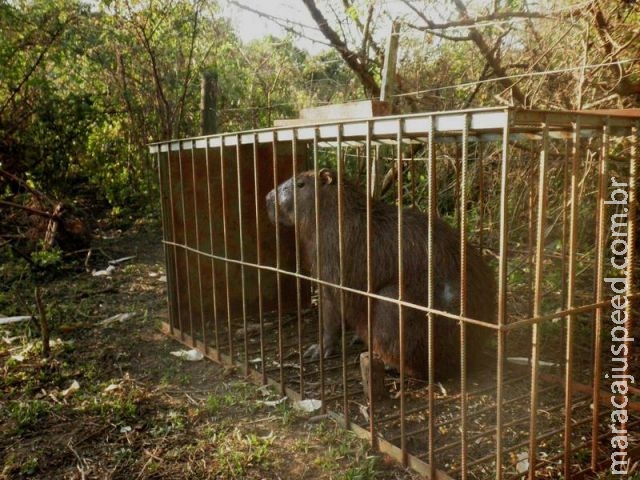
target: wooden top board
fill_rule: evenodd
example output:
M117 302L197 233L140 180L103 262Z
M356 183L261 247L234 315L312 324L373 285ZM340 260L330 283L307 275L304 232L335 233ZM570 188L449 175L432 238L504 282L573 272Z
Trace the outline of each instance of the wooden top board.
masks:
M302 109L299 114L299 118L293 119L285 119L275 120L274 125L277 127L302 125L332 121L356 119L361 119L384 116L391 113L390 105L386 102L370 100L338 104Z

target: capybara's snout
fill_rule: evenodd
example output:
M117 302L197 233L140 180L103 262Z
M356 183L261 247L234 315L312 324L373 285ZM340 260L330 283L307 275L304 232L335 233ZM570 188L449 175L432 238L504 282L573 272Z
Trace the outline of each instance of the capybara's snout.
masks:
M274 189L267 194L265 198L266 202L266 207L269 219L273 223L275 223L276 194L276 190Z
M268 215L270 220L273 224L278 223L285 226L293 226L293 209L294 211L293 203L292 186L294 183L294 179L290 179L282 183L272 190L266 195L266 206Z

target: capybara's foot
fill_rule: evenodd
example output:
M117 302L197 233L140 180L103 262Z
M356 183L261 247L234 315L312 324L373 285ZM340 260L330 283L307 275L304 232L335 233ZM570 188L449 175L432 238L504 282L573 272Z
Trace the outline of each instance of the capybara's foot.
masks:
M303 358L311 360L319 360L321 356L321 350L319 344L313 344L307 348L303 355ZM333 347L325 346L324 351L324 358L328 358L335 353Z

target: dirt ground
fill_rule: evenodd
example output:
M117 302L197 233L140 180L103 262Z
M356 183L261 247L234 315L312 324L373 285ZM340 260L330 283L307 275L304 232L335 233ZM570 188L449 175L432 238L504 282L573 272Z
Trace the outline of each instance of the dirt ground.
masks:
M35 323L27 321L0 327L0 479L158 479L162 478L223 479L413 479L418 477L397 466L392 460L374 454L365 443L325 418L318 419L295 410L288 401L277 404L278 394L259 387L206 360L190 362L169 354L184 347L160 333L160 322L166 315L166 287L159 227L142 224L125 233L109 232L96 241L85 268L79 268L43 283L42 300L51 328L52 357L42 360L40 339ZM93 275L91 271L106 268L109 260L136 255L120 264L108 275ZM14 309L35 312L35 300L25 295Z

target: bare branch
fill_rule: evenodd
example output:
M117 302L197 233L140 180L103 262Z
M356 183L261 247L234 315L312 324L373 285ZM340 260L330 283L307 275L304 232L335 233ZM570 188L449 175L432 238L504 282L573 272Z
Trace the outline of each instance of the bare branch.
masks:
M583 12L586 6L593 2L588 2L563 9L559 11L547 12L507 11L495 11L490 14L481 16L471 17L467 14L466 6L464 9L465 13L463 18L441 23L434 22L430 19L409 0L402 0L404 4L410 8L426 24L422 26L413 25L412 27L418 30L432 32L435 30L443 30L452 28L469 27L477 27L484 23L493 23L508 22L512 20L553 19L560 17L567 17ZM457 7L458 2L455 2Z
M601 9L598 2L593 2L590 9L593 19L594 24L607 60L615 61L619 60L619 54L632 44L633 40L637 39L640 33L636 33L629 42L624 45L619 45L612 36L612 28ZM612 64L609 68L614 75L618 76L618 81L615 87L609 91L614 90L622 95L636 94L640 93L640 85L631 81L622 64Z
M314 0L302 0L309 11L312 17L325 37L338 52L350 68L356 74L368 95L375 97L379 97L380 93L380 88L373 76L366 67L366 62L357 54L350 50L346 44L330 26L324 16L317 7Z
M235 0L230 0L229 3L249 12L253 13L274 23L282 28L287 32L302 38L327 46L331 46L331 44L304 34L305 29L311 29L319 31L317 27L305 24L289 19L278 17L253 8L247 5L245 5ZM296 30L294 26L300 27L302 30Z
M469 35L497 77L507 77L507 73L501 64L500 60L496 54L496 45L493 49L488 45L483 35L475 28L469 28ZM525 95L514 83L511 79L505 78L499 82L507 89L510 89L514 100L521 105L525 105ZM455 6L463 19L468 18L468 13L465 5L462 0L453 0Z
M430 23L426 26L414 28L424 31L442 30L452 28L478 26L483 23L487 22L506 21L516 19L533 19L550 18L548 15L536 12L501 12L483 16L469 18L441 23L428 22Z

